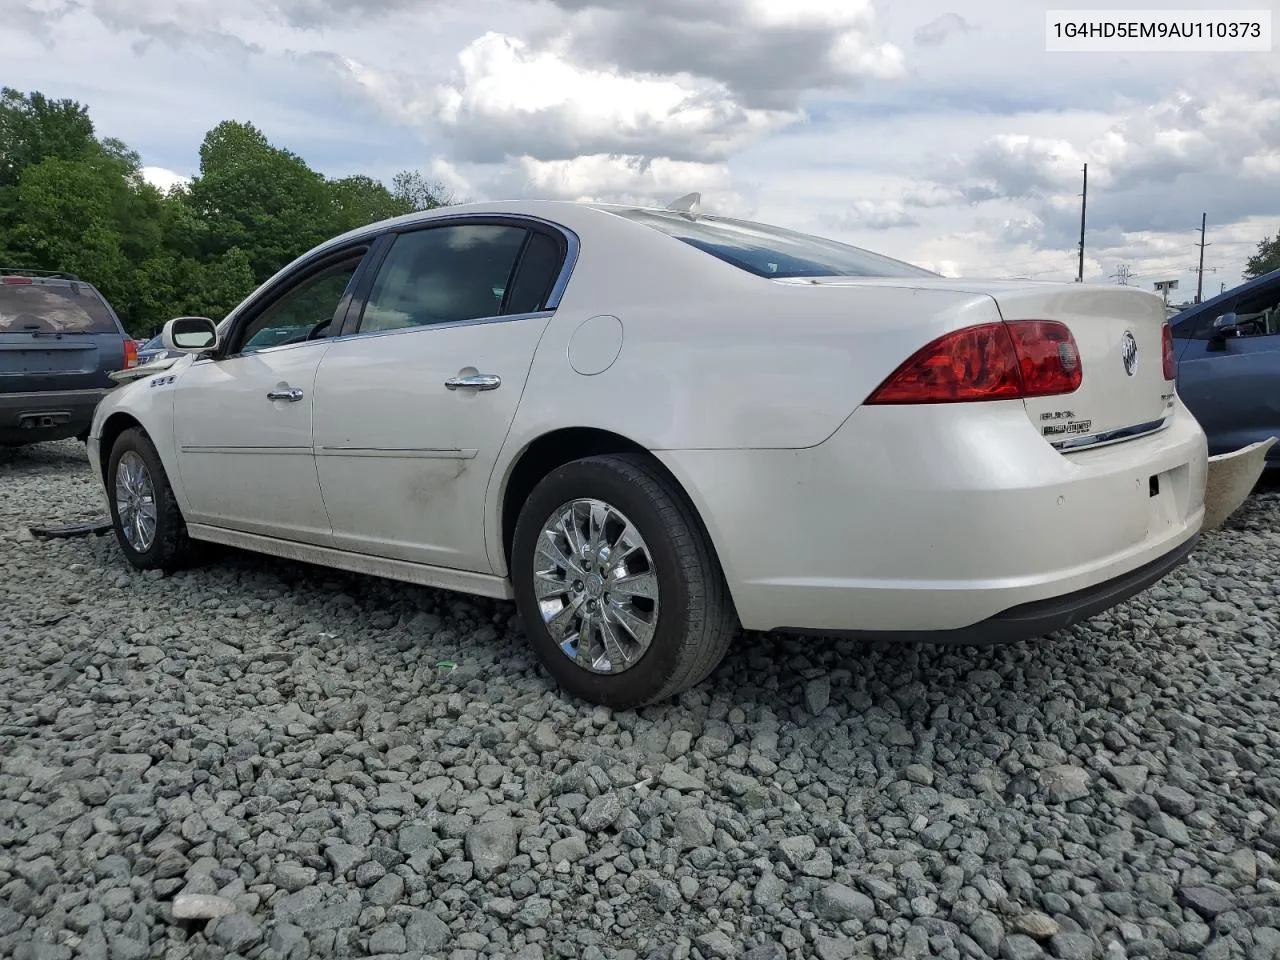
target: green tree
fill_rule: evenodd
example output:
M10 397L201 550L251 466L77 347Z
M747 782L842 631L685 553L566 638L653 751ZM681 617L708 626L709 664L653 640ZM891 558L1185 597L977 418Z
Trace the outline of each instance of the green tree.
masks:
M87 108L71 100L50 100L40 93L23 94L14 88L0 88L0 187L13 187L17 185L23 170L48 158L68 160L85 160L101 152Z
M189 188L189 201L197 217L206 222L200 253L203 258L217 258L238 247L247 255L256 279L261 282L308 249L329 238L331 204L326 181L292 152L272 146L261 131L249 123L224 121L208 134L202 146L200 172Z
M50 157L24 170L17 188L17 217L8 233L7 254L25 267L73 272L98 286L111 302L123 302L128 299L132 269L113 215L114 184L110 168L84 160L66 160Z
M440 181L427 178L418 170L400 172L393 177L391 192L395 198L408 206L410 211L423 211L453 204L457 202L451 191Z
M175 315L194 314L220 319L261 282L308 249L335 235L379 220L455 202L445 187L414 170L398 174L390 188L371 177L356 175L330 180L313 170L296 154L271 144L263 132L248 122L226 121L207 133L200 150L200 172L190 185L163 193L144 181L139 154L117 139L97 137L86 106L2 87L0 91L0 264L74 272L103 291L132 334L147 334Z
M1246 279L1258 277L1275 270L1280 269L1280 232L1273 237L1265 237L1258 245L1257 252L1248 259L1244 273Z
M329 181L329 188L332 205L332 232L336 235L356 228L413 212L415 208L403 198L395 196L380 182L362 174Z

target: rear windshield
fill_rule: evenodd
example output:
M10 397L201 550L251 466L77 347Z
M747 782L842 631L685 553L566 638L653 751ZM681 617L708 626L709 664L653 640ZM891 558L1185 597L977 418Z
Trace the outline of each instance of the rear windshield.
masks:
M0 332L10 333L27 331L49 333L120 333L103 300L90 289L82 285L0 284Z
M757 276L776 278L827 277L834 276L905 278L933 277L937 275L918 267L853 246L780 228L752 222L709 216L689 216L642 209L626 209L610 211L658 230Z

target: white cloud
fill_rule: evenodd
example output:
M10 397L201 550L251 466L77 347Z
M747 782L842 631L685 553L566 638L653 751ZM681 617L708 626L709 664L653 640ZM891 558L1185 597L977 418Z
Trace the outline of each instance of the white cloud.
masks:
M798 112L750 109L738 105L723 85L685 75L661 76L581 67L553 50L536 50L520 39L488 32L459 53L455 78L430 90L405 77L388 75L349 59L342 62L348 75L381 107L406 122L443 127L453 138L458 157L475 162L498 161L510 156L526 155L549 160L608 152L636 153L700 161L718 161L801 117Z
M841 89L902 76L906 66L901 49L877 36L875 8L870 0L646 0L549 0L575 16L558 35L580 62L613 64L634 72L670 75L687 73L721 83L749 107L791 110L806 91Z
M154 186L162 192L167 192L177 186L185 186L191 182L191 178L162 167L154 166L145 166L140 170L144 181Z
M705 206L834 236L946 272L1072 278L1075 271L1081 164L1089 162L1090 197L1086 276L1096 281L1126 262L1143 281L1158 270L1185 274L1202 211L1210 215L1209 261L1232 282L1252 245L1280 224L1280 80L1267 56L1047 56L1039 41L1049 0L1010 5L1002 0L913 0L910 4L876 0L516 0L354 0L0 0L0 55L9 85L87 101L100 134L121 137L163 171L196 170L200 137L221 119L250 120L328 175L364 172L385 178L415 166L470 199L533 195L663 203L696 189Z

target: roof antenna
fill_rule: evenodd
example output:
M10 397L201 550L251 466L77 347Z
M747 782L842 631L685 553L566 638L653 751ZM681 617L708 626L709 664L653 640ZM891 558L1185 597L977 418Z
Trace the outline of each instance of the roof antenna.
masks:
M685 213L692 213L697 208L701 201L701 196L700 192L693 192L679 198L668 205L666 209L676 212Z

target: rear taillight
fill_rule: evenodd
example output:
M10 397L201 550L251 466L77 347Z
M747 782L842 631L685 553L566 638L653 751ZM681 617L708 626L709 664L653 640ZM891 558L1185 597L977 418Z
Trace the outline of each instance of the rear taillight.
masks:
M124 342L125 369L136 367L138 361L138 347L136 341L128 337Z
M882 383L866 402L870 404L920 404L1001 400L1066 394L1077 390L1082 381L1082 369L1078 349L1069 328L1058 322L1029 320L985 324L954 331L925 346Z
M1162 331L1163 374L1165 381L1172 381L1176 379L1176 362L1173 337L1171 327L1168 323L1164 323Z
M32 278L16 276L5 276L0 278L0 284L11 285L32 284Z

